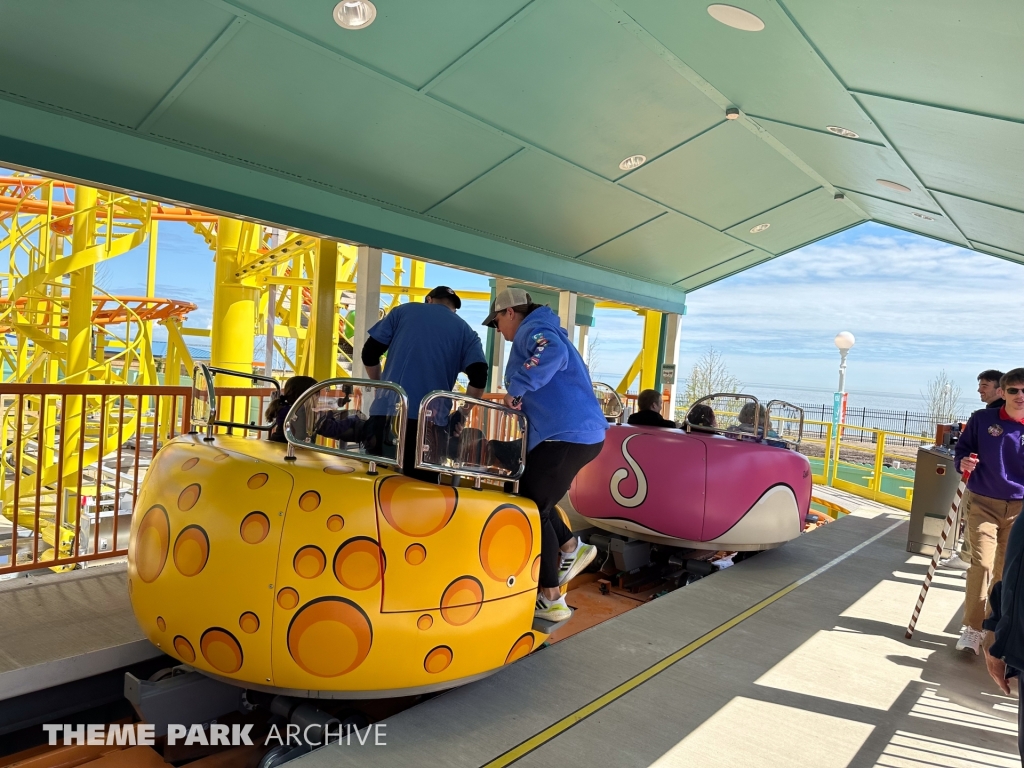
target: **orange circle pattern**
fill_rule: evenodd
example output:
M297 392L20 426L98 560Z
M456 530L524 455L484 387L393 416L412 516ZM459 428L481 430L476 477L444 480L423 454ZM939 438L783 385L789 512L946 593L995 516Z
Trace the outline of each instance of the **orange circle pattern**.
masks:
M377 541L367 537L355 537L344 542L337 550L333 562L333 572L338 581L347 588L358 591L369 589L374 586L381 580L383 572L383 553Z
M215 627L205 631L201 637L200 646L203 656L210 665L218 671L227 674L232 674L238 672L242 665L244 659L242 649L238 641L231 633L224 629Z
M427 537L443 529L450 521L456 511L458 498L456 489L449 486L429 485L400 476L389 476L379 484L379 497L380 507L386 520L395 530L414 538Z
M539 582L539 578L541 561L541 557L538 555L535 559L531 568L531 576L534 582Z
M327 520L326 524L329 531L334 532L340 532L344 527L345 523L343 518L338 515L331 515Z
M168 553L170 533L169 519L165 508L156 504L148 510L141 521L136 537L135 564L139 577L146 583L152 583L161 573L165 565Z
M269 478L266 473L256 473L248 479L247 484L248 488L255 490L264 486L267 482Z
M307 491L300 496L298 504L303 511L310 512L318 508L321 502L321 497L319 493L315 491Z
M195 662L196 656L193 646L185 637L178 635L173 638L173 647L181 659L187 663Z
M199 484L192 484L183 489L177 500L177 505L180 511L186 512L192 509L198 501L201 494L201 488Z
M324 472L329 475L342 475L351 473L355 471L353 467L347 466L328 466L324 468Z
M425 547L418 543L414 543L407 548L405 552L405 558L408 563L415 566L421 564L425 561L427 553Z
M531 632L527 632L516 640L509 652L505 661L505 665L510 664L526 656L533 650L535 642L534 636Z
M261 543L267 536L270 530L270 522L268 517L262 512L256 511L248 514L242 521L240 527L240 536L246 543L253 544Z
M326 566L326 555L319 547L312 545L308 545L299 549L296 553L293 559L293 569L301 578L310 579L316 578L322 574Z
M426 630L430 628L433 623L433 617L429 614L422 614L417 620L417 628L421 630Z
M166 623L162 616L157 616L156 622L158 629L162 632L166 631Z
M199 462L199 458L195 457L189 459L184 462L181 468L183 471L187 471L193 468Z
M533 548L533 532L528 518L521 508L507 503L495 509L484 524L479 544L479 556L482 567L487 575L496 581L505 582L512 576L517 576L526 566Z
M431 674L437 674L447 669L451 664L453 657L453 652L450 647L441 645L436 647L429 651L424 660L424 667L427 672Z
M311 675L326 678L338 677L354 670L365 660L371 649L373 637L372 626L365 612L353 602L339 597L321 597L303 606L292 619L287 630L287 645L290 654L298 666Z
M248 634L252 634L259 630L260 624L258 616L252 612L243 612L239 619L239 625L243 632Z
M453 581L445 590L442 596L440 606L442 616L446 622L454 626L465 625L475 618L481 609L484 596L483 586L477 579L471 576L463 576Z
M278 592L277 599L278 605L285 610L290 610L296 607L299 601L299 596L296 590L290 587L285 587Z
M204 529L197 525L189 525L184 528L176 539L173 550L173 559L176 567L183 576L190 577L199 574L204 568L208 561L210 552L210 544L208 536Z

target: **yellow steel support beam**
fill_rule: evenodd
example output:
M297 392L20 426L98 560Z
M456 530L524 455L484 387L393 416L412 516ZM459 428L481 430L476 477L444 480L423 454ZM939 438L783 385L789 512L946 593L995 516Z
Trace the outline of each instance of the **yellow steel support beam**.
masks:
M657 369L657 363L660 343L661 313L653 310L641 310L644 317L644 330L642 356L640 370L640 390L649 389L660 389L660 373Z
M311 346L307 351L307 369L310 375L320 381L335 377L338 324L336 305L337 292L338 250L337 243L321 238L317 250L312 293L312 302L310 324L313 336L307 341Z
M252 373L256 316L256 290L241 285L236 275L238 264L243 257L248 244L242 236L251 232L252 225L246 225L235 219L220 217L218 223L211 343L211 366L248 373ZM221 386L246 386L248 382L232 377L221 377L217 384Z
M73 271L70 276L71 283L68 316L66 379L69 383L83 384L87 382L91 359L94 264L89 264ZM97 189L78 185L75 191L72 244L73 257L92 247L95 239Z
M425 288L425 262L415 260L411 260L410 284L410 288ZM417 294L410 294L410 300L422 300ZM468 292L461 292L457 291L461 297L469 298ZM483 300L490 301L490 296L489 292Z
M643 349L637 355L630 367L616 388L616 392L621 395L626 394L630 386L640 372L643 355Z

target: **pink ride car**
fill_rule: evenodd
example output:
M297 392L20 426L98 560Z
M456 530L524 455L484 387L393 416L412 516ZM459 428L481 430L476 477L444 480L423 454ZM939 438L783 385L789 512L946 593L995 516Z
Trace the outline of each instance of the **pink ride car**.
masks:
M800 415L790 419L782 431L795 436L797 443L802 435L803 413L799 408L773 400L765 410L753 397L742 395L712 395L691 408L683 430L620 425L609 428L602 453L578 474L569 493L574 509L597 527L620 535L666 545L709 550L752 551L774 548L800 535L809 510L812 485L810 461L772 430L772 412L781 408ZM713 403L719 414L716 427L699 427L689 421L697 405ZM754 402L739 410L738 420L722 415L734 399ZM769 438L763 439L765 421Z

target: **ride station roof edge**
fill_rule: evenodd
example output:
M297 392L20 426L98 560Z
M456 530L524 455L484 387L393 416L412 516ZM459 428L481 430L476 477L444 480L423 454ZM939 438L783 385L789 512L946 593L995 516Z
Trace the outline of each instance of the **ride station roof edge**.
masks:
M497 0L486 2L379 0L376 21L364 30L342 29L331 18L332 3L213 0L64 3L44 0L4 6L5 45L0 50L0 163L78 179L479 271L664 311L682 312L686 293L869 219L1024 264L1024 90L1010 73L1024 72L1024 49L1016 38L1024 24L1024 6L1014 0L831 3L818 0L745 0L729 6L671 0Z

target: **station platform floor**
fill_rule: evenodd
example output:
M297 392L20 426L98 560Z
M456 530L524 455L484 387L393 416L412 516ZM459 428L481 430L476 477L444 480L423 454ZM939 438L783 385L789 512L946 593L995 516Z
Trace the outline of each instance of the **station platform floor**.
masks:
M134 620L127 592L124 562L60 574L48 574L0 581L0 702L108 672L162 655L144 636Z
M906 553L907 515L851 496L844 505L854 513L822 528L539 651L484 680L443 694L386 720L381 745L352 743L325 747L294 762L296 768L396 766L617 766L776 766L780 768L1016 766L1016 698L1005 697L988 678L982 658L953 650L960 627L964 581L957 572L940 572L933 584L912 642L903 636L929 560Z

